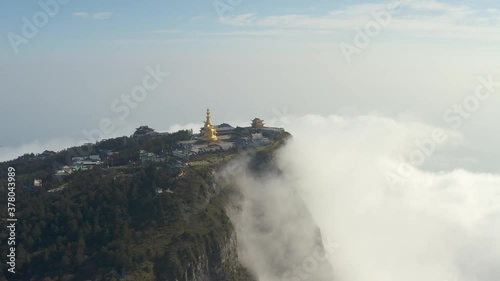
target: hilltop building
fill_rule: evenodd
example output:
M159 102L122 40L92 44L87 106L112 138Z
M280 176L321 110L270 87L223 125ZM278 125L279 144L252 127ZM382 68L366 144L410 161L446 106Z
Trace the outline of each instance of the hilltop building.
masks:
M33 182L33 184L29 183L25 183L23 186L23 192L33 193L35 192L43 186L42 181L41 179L34 179Z
M42 180L40 179L34 179L34 183L33 186L36 187L42 187Z
M232 135L235 129L235 128L230 125L227 123L223 123L219 125L214 126L217 132L217 135L222 137L223 136L230 135L228 136Z
M213 125L211 121L211 114L209 109L207 109L206 116L206 120L204 126L200 129L200 133L198 138L187 141L181 141L177 143L177 147L172 152L172 156L178 159L182 159L189 162L190 157L206 153L214 153L226 151L233 149L257 148L271 144L273 139L277 133L284 132L283 128L266 127L264 121L259 118L254 118L251 122L251 126L245 127L234 127L227 123L223 123L219 125Z
M259 118L254 118L251 123L251 127L254 128L264 128L264 121Z
M87 155L89 156L77 157L72 157L71 159L73 163L74 166L84 165L85 166L91 166L98 165L102 164L101 159L99 155Z
M154 129L150 128L147 126L139 126L141 127L137 128L133 135L133 137L138 138L138 137L149 136L157 136L160 134L156 132L155 133Z
M48 157L56 155L56 152L47 150L46 150L40 154L36 155L41 159L44 159Z
M162 151L162 153L158 154L148 152L144 150L140 150L139 154L139 158L142 164L144 164L148 162L159 162L168 160L168 154Z
M218 140L217 133L217 132L214 126L212 125L211 120L210 109L207 109L206 115L206 119L204 125L204 126L201 130L201 140L208 142L213 142Z

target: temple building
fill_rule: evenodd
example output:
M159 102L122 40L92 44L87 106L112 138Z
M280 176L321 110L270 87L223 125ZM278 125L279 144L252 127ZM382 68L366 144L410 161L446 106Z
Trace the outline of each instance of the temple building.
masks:
M223 123L219 125L215 125L215 130L216 128L218 138L221 139L222 136L226 136L231 135L234 131L236 129L227 123Z
M206 119L203 127L200 128L200 135L193 139L177 142L177 145L172 152L172 156L183 161L189 161L190 157L196 157L203 154L210 153L217 153L234 149L258 148L266 146L272 143L275 138L281 133L285 132L283 128L269 127L265 126L264 120L257 118L251 119L251 126L243 127L233 127L227 123L222 123L219 125L213 125L211 119L211 113L209 108L206 112Z
M210 142L219 140L218 139L217 134L217 132L214 126L212 125L211 120L210 109L207 109L206 115L206 119L204 125L204 126L201 130L201 140Z
M133 135L133 137L137 138L140 137L151 136L149 137L157 136L160 134L156 132L155 133L154 129L150 128L147 126L139 126L141 127L137 128Z
M253 128L264 128L264 124L263 120L262 120L258 118L254 118L252 121L251 126Z

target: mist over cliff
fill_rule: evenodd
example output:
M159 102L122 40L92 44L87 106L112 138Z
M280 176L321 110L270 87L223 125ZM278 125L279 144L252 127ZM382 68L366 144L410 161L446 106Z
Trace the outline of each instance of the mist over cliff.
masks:
M231 162L223 173L240 192L233 198L232 203L228 208L228 214L235 227L238 239L239 257L241 263L249 269L258 280L274 281L283 280L307 280L328 281L333 279L333 271L328 259L335 246L331 241L322 236L321 232L304 202L297 191L275 166L272 158L274 154L258 153L252 160L242 159Z
M350 281L396 280L417 281L425 280L450 281L500 280L500 243L496 235L500 229L500 176L492 174L475 173L460 169L460 162L447 156L447 152L459 149L464 142L459 132L433 127L421 122L398 120L375 116L362 116L351 118L336 116L323 117L312 115L288 120L288 129L295 138L278 151L275 161L280 174L274 177L272 171L263 176L256 177L248 170L241 171L236 181L243 195L238 202L238 208L231 218L236 227L242 261L261 280L327 280ZM315 252L318 237L322 237L325 252ZM310 216L319 229L303 218ZM333 275L329 272L325 268L333 269Z

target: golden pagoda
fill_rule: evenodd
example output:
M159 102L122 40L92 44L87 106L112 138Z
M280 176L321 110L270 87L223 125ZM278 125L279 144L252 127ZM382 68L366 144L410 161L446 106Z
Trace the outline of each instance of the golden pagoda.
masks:
M211 120L210 109L207 109L206 115L206 119L204 125L204 126L202 129L202 135L201 139L204 141L216 141L218 140L217 136L217 132L213 125L212 126Z

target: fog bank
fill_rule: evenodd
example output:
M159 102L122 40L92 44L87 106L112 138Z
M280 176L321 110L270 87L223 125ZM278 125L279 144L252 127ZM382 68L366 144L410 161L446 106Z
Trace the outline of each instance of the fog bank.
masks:
M232 218L239 230L238 238L242 246L241 257L261 280L321 280L313 276L324 262L311 249L310 241L314 241L314 226L304 224L304 216L311 215L315 224L320 228L328 259L336 276L328 280L349 281L398 280L413 281L429 280L444 281L500 280L500 242L496 236L500 230L500 176L491 174L469 172L458 168L445 171L425 169L427 164L452 159L453 151L459 150L464 141L459 132L437 128L418 122L392 119L376 116L343 117L311 115L287 121L287 129L295 138L278 152L277 162L283 173L280 177L251 178L246 171L239 173L238 182L245 197L240 203L240 215ZM276 271L274 267L289 264L292 259L296 272L284 274ZM267 223L272 231L262 234L261 227ZM307 209L295 208L297 200L305 203ZM431 143L436 131L440 132L439 142ZM294 253L306 254L306 258L294 259Z

